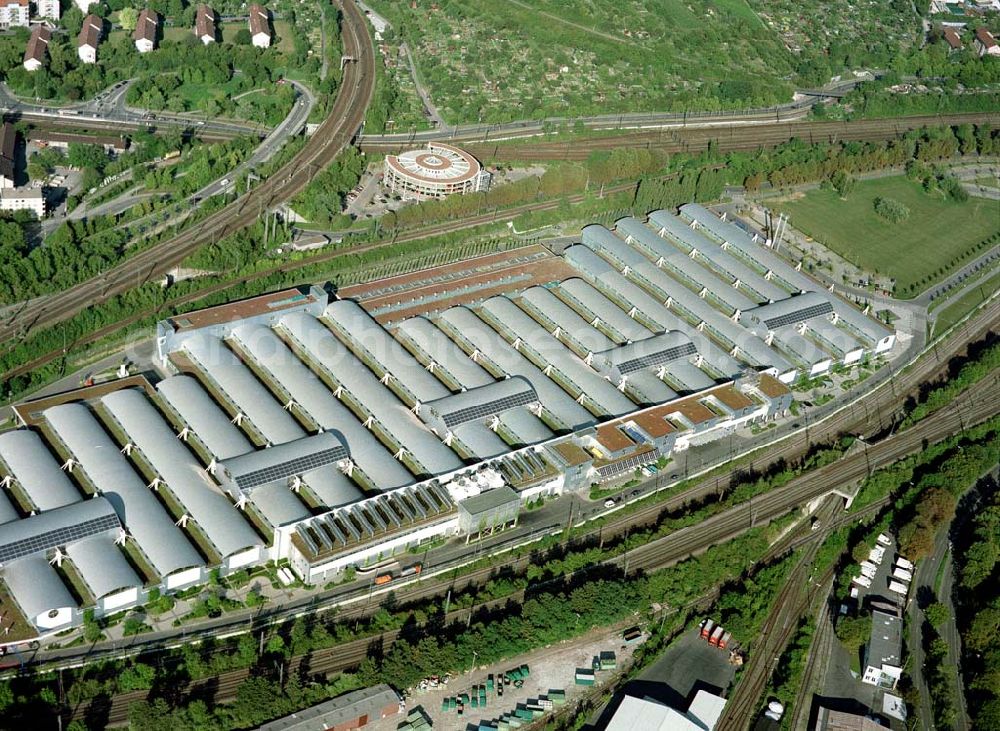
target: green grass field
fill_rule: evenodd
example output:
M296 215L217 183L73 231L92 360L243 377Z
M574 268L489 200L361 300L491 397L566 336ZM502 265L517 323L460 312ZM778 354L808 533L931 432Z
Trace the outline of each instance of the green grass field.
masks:
M920 186L901 176L860 182L847 200L841 200L834 191L826 190L809 191L802 199L781 204L780 208L790 215L790 224L864 270L894 277L897 281L896 296L914 296L961 264L956 258L1000 229L1000 202L973 198L962 204L947 200L939 193L926 194ZM910 209L908 220L892 225L875 214L872 201L879 196L898 200Z

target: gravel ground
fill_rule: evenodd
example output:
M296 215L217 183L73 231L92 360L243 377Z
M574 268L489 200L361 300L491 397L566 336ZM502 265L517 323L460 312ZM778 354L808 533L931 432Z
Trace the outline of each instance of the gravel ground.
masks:
M631 657L634 647L623 648L620 629L612 633L605 628L590 633L576 640L568 641L450 678L446 686L426 690L412 689L408 698L406 713L420 706L433 722L433 728L445 731L467 731L478 728L480 720L496 720L502 713L512 713L518 704L545 694L551 689L565 689L568 705L583 694L588 688L574 684L575 668L590 667L594 657L602 651L612 650L616 653L619 666ZM521 689L514 689L513 685L506 686L503 697L498 698L495 691L489 694L486 710L466 708L464 716L458 717L455 711L441 712L443 698L470 692L473 685L484 683L490 673L497 674L526 663L530 669L530 675ZM405 713L366 725L366 731L395 731L405 718ZM610 678L611 671L597 672L598 683Z

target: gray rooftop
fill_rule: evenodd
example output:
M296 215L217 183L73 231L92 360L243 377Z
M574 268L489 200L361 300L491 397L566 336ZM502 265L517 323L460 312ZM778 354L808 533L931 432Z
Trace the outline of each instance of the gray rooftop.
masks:
M607 415L616 416L635 410L635 404L606 380L599 376L562 343L548 333L506 297L498 296L486 300L482 305L482 311L492 316L497 327L505 329L522 342L522 347L530 348L545 364L562 373L565 379L571 382L578 392L569 394L575 398L582 394L593 401Z
M44 416L53 431L79 463L83 471L98 490L111 503L120 519L157 572L163 577L180 570L204 565L203 559L189 542L151 490L144 483L87 407L80 403L69 403L45 409Z
M166 486L201 529L223 558L253 546L262 546L263 542L243 516L209 480L202 465L175 435L141 389L123 389L104 396L101 401L150 465L165 482Z
M452 471L463 466L458 456L433 435L401 401L354 355L319 320L304 313L295 313L281 318L281 326L298 347L305 351L311 362L321 368L353 398L357 400L382 426L424 469L429 476Z
M463 388L470 389L494 382L493 377L480 366L471 360L468 356L431 322L422 316L405 319L398 324L396 332L398 338L407 341L424 353L428 359L432 360L456 380Z
M305 435L304 429L257 378L253 372L218 338L206 333L196 333L184 341L183 349L198 365L204 374L224 396L231 401L236 411L244 414L265 439L272 444L279 444L300 438Z
M26 429L0 434L0 459L34 504L39 511L51 510L81 500L81 494L65 472L60 469L59 464L37 433Z
M143 581L129 563L119 547L111 536L104 534L71 544L66 549L66 553L73 563L90 589L95 598L100 599L110 594L130 588L142 589Z
M448 394L448 390L375 320L355 302L350 300L339 300L329 304L324 313L325 318L338 327L341 333L348 337L396 380L417 401L423 402L443 397Z
M555 383L470 310L464 307L452 307L441 314L440 322L448 328L450 337L464 339L470 346L490 360L505 373L514 376L521 376L530 382L544 408L570 430L594 423L596 419Z
M169 407L175 411L185 426L189 427L215 459L228 459L253 450L253 445L242 431L231 422L229 417L208 394L196 379L187 375L178 375L166 379L157 384L157 389Z
M322 380L300 360L273 330L262 325L253 324L233 330L233 335L258 366L269 373L287 392L296 405L306 412L322 429L334 433L346 446L352 458L379 489L391 489L413 483L415 479L401 463L392 459L392 455L341 401L337 399Z
M738 258L726 252L718 244L694 230L682 220L668 211L661 210L652 212L649 216L649 224L658 228L661 236L667 237L686 253L695 250L715 271L722 271L759 295L765 300L776 300L785 298L789 295L788 291L767 280L761 275Z
M507 485L486 491L472 497L463 500L458 503L459 509L473 515L496 509L512 503L519 503L520 499L517 493Z
M26 557L3 566L3 578L22 611L30 621L34 621L41 615L45 615L52 610L69 609L77 609L77 604L55 570L43 556L36 555Z
M872 610L872 624L870 640L867 651L868 665L879 666L885 664L900 667L901 663L903 623L901 619L890 614L876 610Z
M342 696L294 713L285 717L262 725L258 731L327 731L334 728L348 728L347 724L355 722L360 716L366 716L373 720L381 718L380 712L385 708L396 705L398 709L399 697L388 685L381 684L370 688L353 691Z
M574 308L584 307L588 315L614 332L624 342L641 340L652 336L653 332L631 317L620 307L583 279L571 278L560 283L556 291L559 296L569 299Z
M106 499L97 498L46 511L5 525L0 540L0 564L5 564L30 555L43 555L48 551L89 537L106 533L116 537L121 525L113 507Z

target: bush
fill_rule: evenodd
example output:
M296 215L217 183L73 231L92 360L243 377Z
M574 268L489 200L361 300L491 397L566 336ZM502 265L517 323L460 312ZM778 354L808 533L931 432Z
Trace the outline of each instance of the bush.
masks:
M875 213L884 219L894 224L900 223L908 219L910 212L909 208L900 202L893 199L882 197L876 197L873 202Z

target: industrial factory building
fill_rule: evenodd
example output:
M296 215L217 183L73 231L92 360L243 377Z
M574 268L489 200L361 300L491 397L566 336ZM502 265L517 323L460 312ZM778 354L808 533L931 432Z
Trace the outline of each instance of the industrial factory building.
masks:
M787 413L792 401L787 382L890 350L895 334L822 288L750 235L693 204L676 216L657 211L646 221L624 218L611 229L590 225L556 262L560 275L528 286L511 277L471 295L471 280L449 279L417 316L331 297L318 287L280 292L170 318L156 327L156 378L135 377L14 407L23 428L0 436L0 473L7 490L0 493L0 575L24 614L41 632L79 623L83 603L106 615L141 603L152 586L170 593L263 561L285 559L307 583L323 583L350 567L369 568L421 543L451 537L487 534L516 523L519 504L622 477L673 453L731 434L738 427ZM70 571L88 590L81 600L66 587ZM460 304L447 299L455 292L466 293Z

